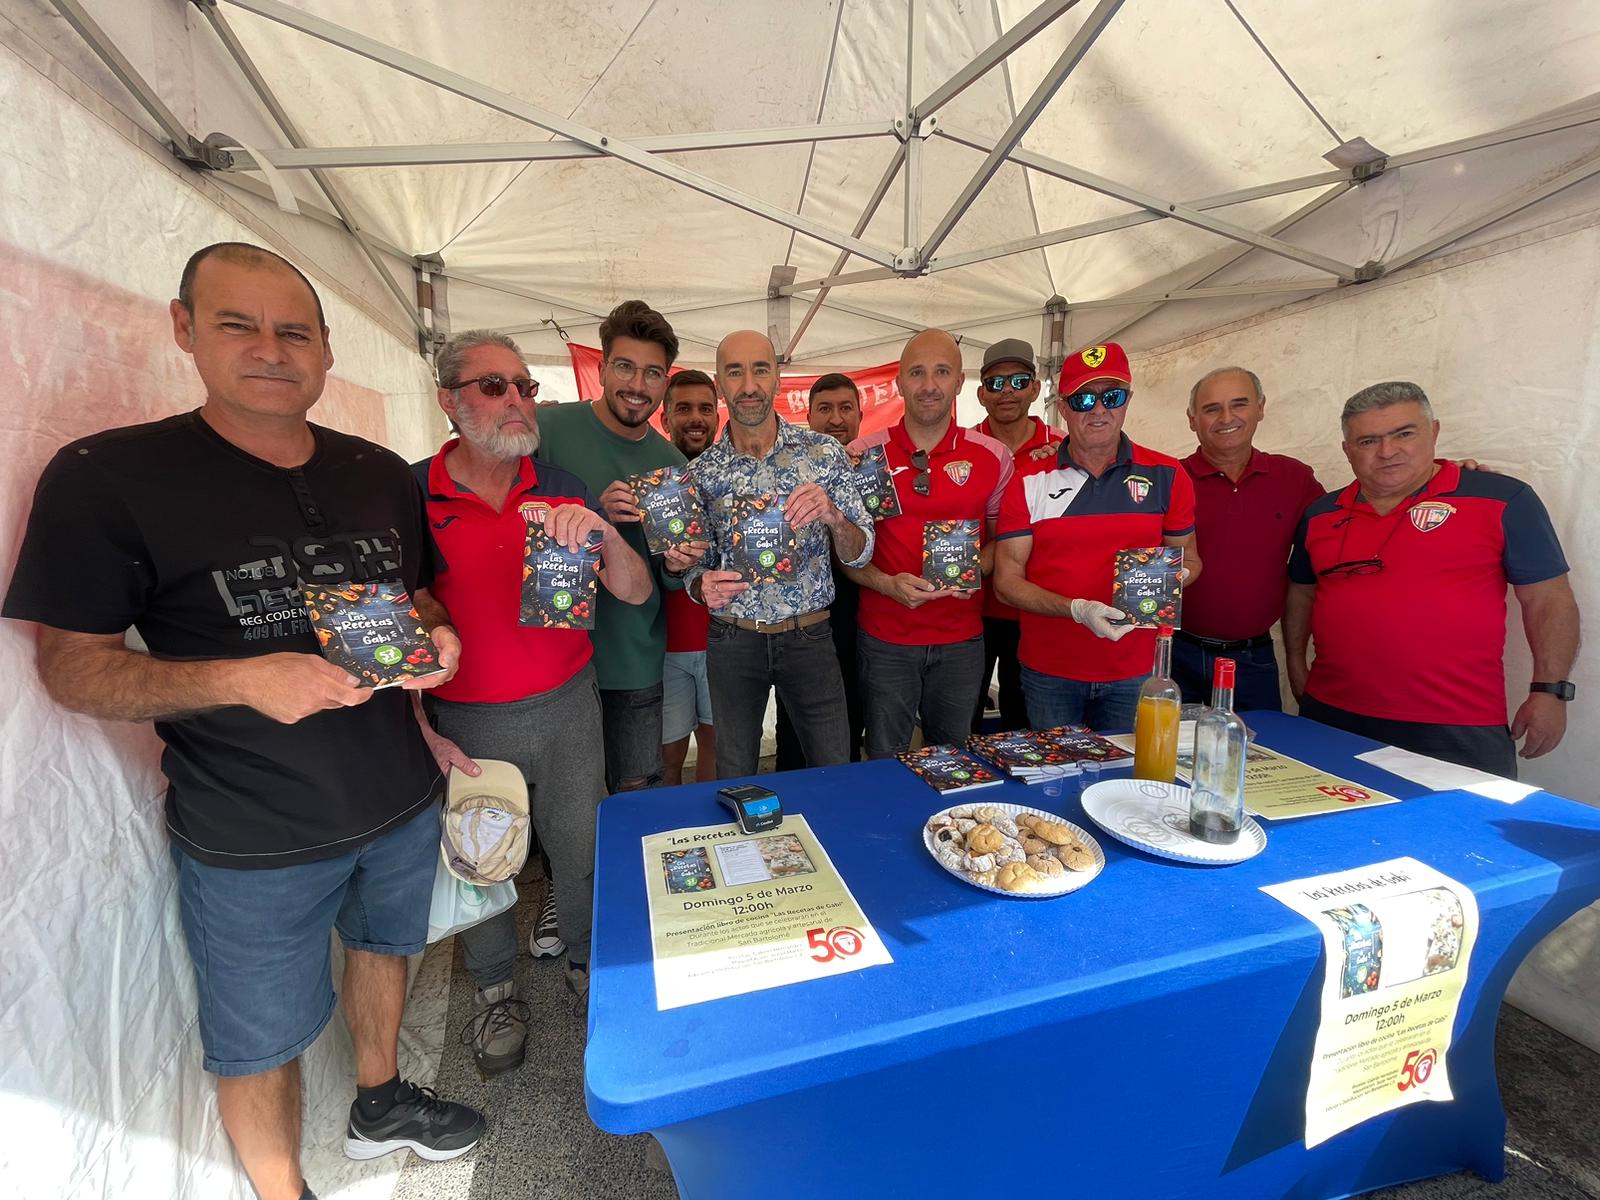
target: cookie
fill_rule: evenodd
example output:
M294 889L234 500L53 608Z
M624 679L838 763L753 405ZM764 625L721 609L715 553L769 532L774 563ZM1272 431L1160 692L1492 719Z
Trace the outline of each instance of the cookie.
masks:
M1032 868L1024 862L1008 864L998 870L994 885L1006 891L1019 892L1030 892L1038 889L1042 877Z
M965 845L968 852L974 854L991 854L999 851L1005 846L1005 839L1001 832L991 825L980 824L967 834Z
M1028 856L1025 862L1043 877L1048 878L1063 876L1067 873L1067 869L1056 855L1046 853L1035 853Z
M1030 855L1045 853L1050 850L1051 844L1029 834L1024 834L1020 839L1023 850Z
M1036 820L1031 827L1035 836L1054 845L1062 845L1067 844L1075 840L1071 830L1064 825L1056 822L1045 820Z
M1092 869L1095 863L1095 856L1088 846L1074 839L1069 843L1055 847L1055 855L1070 871L1084 871Z

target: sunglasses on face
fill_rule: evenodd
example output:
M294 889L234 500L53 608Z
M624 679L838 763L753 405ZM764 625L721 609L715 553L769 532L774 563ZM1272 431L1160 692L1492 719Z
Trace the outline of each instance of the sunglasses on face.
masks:
M1105 410L1113 410L1123 407L1130 399L1131 389L1124 387L1115 387L1101 392L1081 391L1060 397L1062 403L1072 412L1083 414L1093 411L1098 401Z
M911 459L912 464L918 473L914 478L912 486L915 493L926 498L930 493L930 476L929 453L925 450L920 449L913 452Z
M537 381L524 377L519 377L509 380L499 375L491 374L473 379L463 380L456 385L454 391L474 384L486 398L498 398L504 396L509 388L514 387L522 399L530 399L537 396L540 386Z
M982 380L982 385L990 394L999 394L1008 387L1013 391L1021 391L1031 385L1035 377L1031 372L1018 372L1007 375L999 375Z

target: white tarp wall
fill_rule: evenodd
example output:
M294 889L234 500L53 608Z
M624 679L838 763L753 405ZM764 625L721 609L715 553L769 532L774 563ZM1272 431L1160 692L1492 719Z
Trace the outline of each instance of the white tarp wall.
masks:
M35 679L31 627L3 621L0 625L0 673L11 693L0 756L0 825L5 831L0 896L6 920L0 944L0 1123L8 1132L0 1151L0 1175L11 1194L30 1200L87 1200L104 1197L249 1197L215 1112L214 1089L202 1072L193 979L181 932L163 817L157 742L148 726L117 725L69 715L49 701ZM58 446L99 429L171 415L203 401L198 379L171 337L167 306L188 253L213 240L242 240L271 245L266 228L60 72L53 83L22 41L7 37L0 53L0 259L0 357L8 387L0 419L10 448L0 468L0 557L7 582L38 473ZM360 270L352 261L319 266L296 255L320 287L338 360L314 419L380 441L413 458L433 449L442 430L426 365L338 281ZM399 1161L352 1165L340 1153L353 1072L347 1033L337 1018L306 1057L307 1157L323 1196L386 1195ZM428 978L414 988L402 1066L427 1077L440 1047L438 1031L415 1028L419 1018L443 1017L444 981Z

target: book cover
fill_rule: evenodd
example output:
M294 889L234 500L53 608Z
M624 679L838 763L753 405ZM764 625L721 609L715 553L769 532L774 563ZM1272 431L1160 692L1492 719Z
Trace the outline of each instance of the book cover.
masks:
M931 787L943 795L999 784L1004 780L995 770L965 751L951 745L925 747L897 755L900 762Z
M900 514L901 508L884 445L870 446L860 457L852 456L853 477L867 512L875 520L883 520Z
M988 734L971 735L968 740L968 749L1014 776L1024 777L1049 773L1059 773L1071 761L1063 751L1033 731L1021 730Z
M1080 763L1089 761L1108 762L1132 758L1130 752L1081 726L1060 726L1048 730L1038 731L1037 736L1065 756L1068 761Z
M979 521L975 519L925 522L923 528L922 576L941 590L964 591L977 591L981 585Z
M791 581L798 575L795 564L796 535L783 515L782 498L765 493L757 496L731 496L727 498L731 536L731 553L727 569L736 570L751 584Z
M1180 628L1181 606L1181 589L1179 574L1183 564L1183 551L1181 547L1158 546L1123 550L1116 552L1111 604L1129 615L1133 624L1151 627L1162 625Z
M370 583L320 587L302 584L301 589L321 652L328 661L355 676L364 687L379 688L440 671L434 647L403 584L396 579Z
M684 467L664 467L629 477L628 482L641 511L641 522L650 554L660 554L671 548L705 538L705 516L698 490Z
M528 524L525 546L519 623L524 626L557 629L593 630L598 589L597 569L603 534L595 529L581 548L574 553L549 535L541 523L532 522Z

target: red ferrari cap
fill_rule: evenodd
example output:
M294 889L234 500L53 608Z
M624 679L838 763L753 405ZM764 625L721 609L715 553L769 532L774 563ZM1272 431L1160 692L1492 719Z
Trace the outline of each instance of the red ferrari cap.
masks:
M1067 357L1060 372L1057 394L1061 396L1070 395L1085 383L1101 380L1114 380L1131 385L1131 375L1126 353L1118 343L1110 342L1088 347Z

